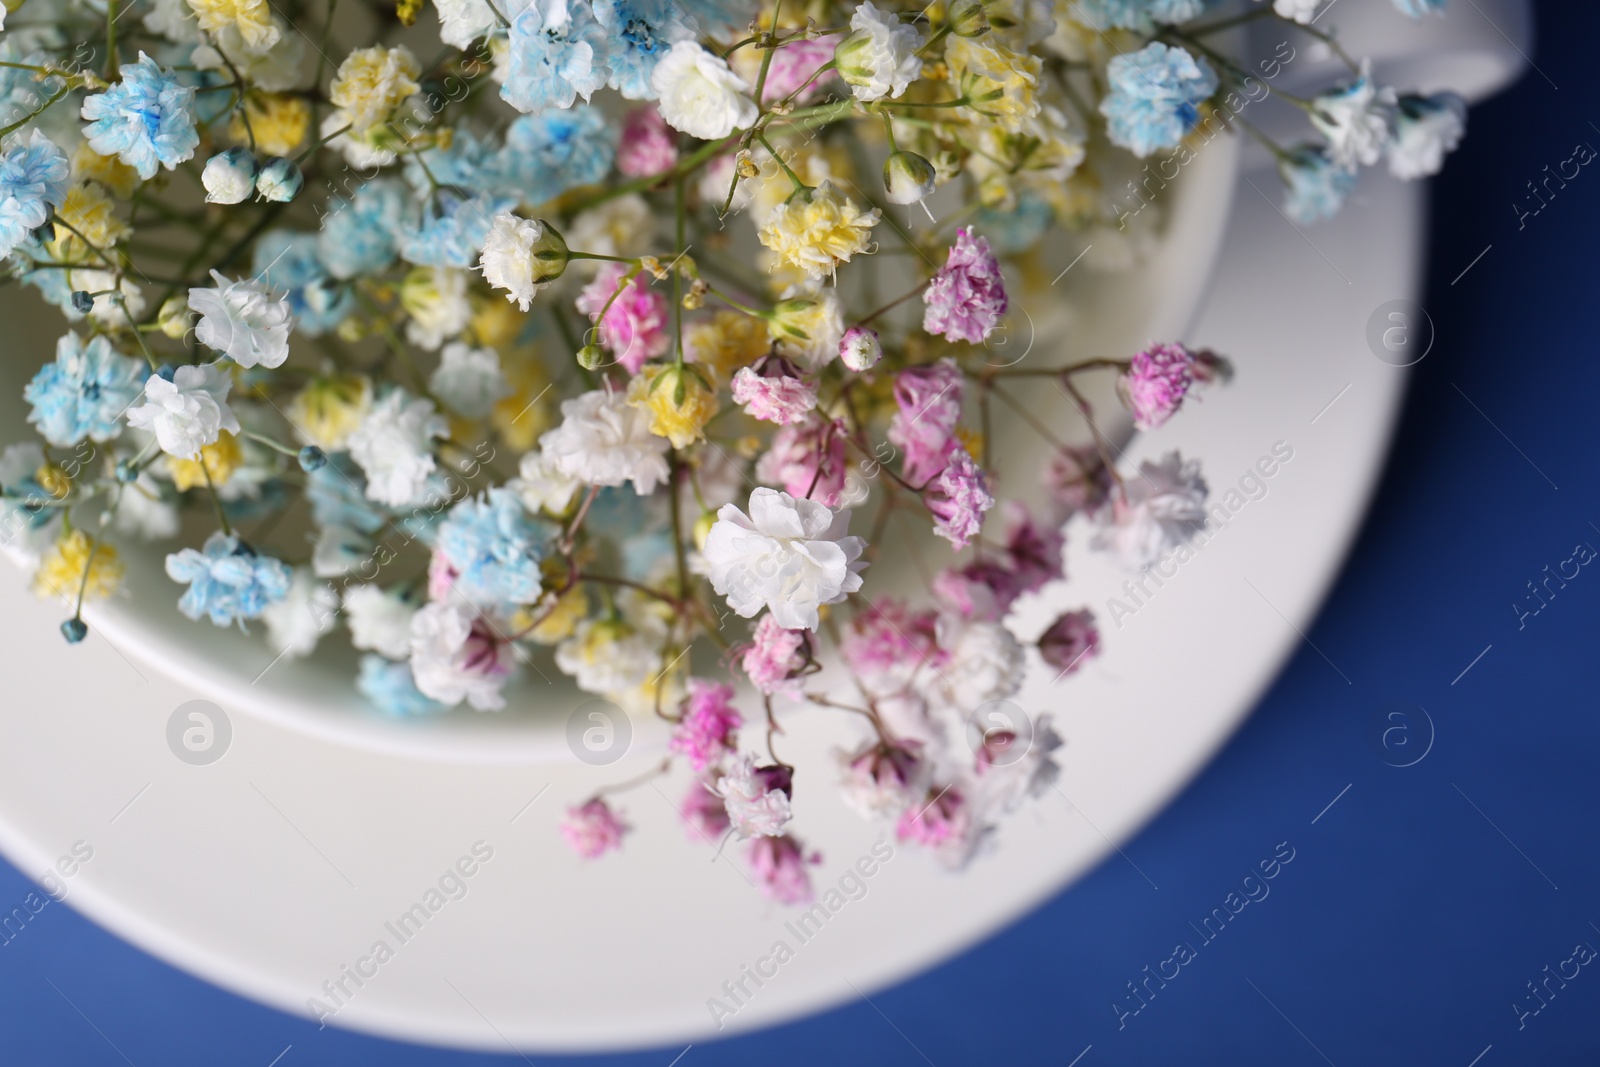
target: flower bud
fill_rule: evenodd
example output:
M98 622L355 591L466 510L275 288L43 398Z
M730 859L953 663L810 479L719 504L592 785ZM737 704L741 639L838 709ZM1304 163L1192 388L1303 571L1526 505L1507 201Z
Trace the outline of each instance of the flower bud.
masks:
M863 372L877 364L882 357L882 350L878 334L870 328L862 325L855 325L846 330L841 339L839 353L841 362L852 371Z
M134 482L139 476L139 466L131 459L125 458L118 461L114 470L114 476L116 481L121 484L128 484Z
M81 290L71 292L70 300L72 308L80 314L87 314L93 309L94 297L89 292Z
M959 0L949 9L949 23L954 34L961 37L974 38L988 32L990 26L982 0Z
M597 344L587 344L578 350L576 356L579 366L587 370L595 370L603 363L605 356L603 349Z
M313 445L307 445L300 449L297 458L299 464L302 470L308 473L313 472L325 466L328 461L326 454L321 448Z
M80 643L87 636L88 628L81 618L75 617L65 621L61 624L60 631L67 642L71 644Z
M898 151L889 156L884 165L883 178L887 201L897 205L907 205L920 202L934 190L936 179L935 167L924 157L914 153Z
M257 163L250 151L243 147L234 147L213 156L206 163L201 176L202 183L207 192L206 202L219 204L236 204L244 201L255 187L257 178Z
M541 282L553 281L564 273L570 257L569 248L562 235L547 222L540 220L542 231L529 247L534 279Z
M292 201L304 185L304 177L299 167L293 162L282 157L273 157L264 164L256 178L256 191L262 199L273 202L284 203Z
M193 315L189 307L185 296L174 296L163 303L157 317L157 326L164 335L175 340L181 340L191 328Z

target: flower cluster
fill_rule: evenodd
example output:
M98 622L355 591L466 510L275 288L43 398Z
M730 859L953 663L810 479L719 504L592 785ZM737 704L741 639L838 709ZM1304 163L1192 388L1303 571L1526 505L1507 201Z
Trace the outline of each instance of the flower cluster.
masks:
M806 901L819 852L803 840L812 770L788 763L783 721L801 704L838 711L851 732L832 768L847 803L955 867L996 839L1005 813L1053 781L1060 738L1048 719L973 732L974 715L1024 699L1033 674L1065 677L1112 653L1089 610L1059 610L1044 630L1021 634L1019 603L1062 600L1068 532L1135 571L1183 550L1209 521L1200 464L1178 453L1120 470L1093 415L1121 402L1124 425L1159 430L1228 376L1221 356L1176 342L1064 359L1043 337L1020 359L997 359L1010 317L1084 277L1040 269L1068 246L1116 245L1133 265L1155 241L1113 239L1119 182L1151 162L1171 173L1235 123L1246 66L1216 50L1221 28L1266 19L1309 46L1331 40L1313 0L1273 0L1224 17L1206 0L1074 0L1064 3L701 0L434 0L442 49L324 34L324 64L266 0L158 0L116 29L129 5L56 5L0 39L0 260L67 320L54 349L32 357L23 394L33 438L0 450L0 535L41 595L67 604L66 639L85 638L84 602L117 595L130 568L165 571L177 610L195 621L259 634L278 658L308 657L345 640L361 656L352 688L380 714L413 717L529 709L519 676L563 677L590 700L671 723L663 770L683 779L678 808L690 838L714 848L737 834L755 885L780 903ZM1292 219L1334 215L1367 165L1410 179L1435 174L1465 131L1460 97L1396 93L1334 47L1349 76L1299 105L1315 136L1274 151ZM614 797L629 783L605 782L569 803L561 834L587 860L619 849L633 829ZM927 568L917 600L896 596L892 564L900 556ZM992 439L1013 408L1043 463ZM1440 9L1444 0L1395 0L1412 17ZM1046 505L1023 505L1036 478Z

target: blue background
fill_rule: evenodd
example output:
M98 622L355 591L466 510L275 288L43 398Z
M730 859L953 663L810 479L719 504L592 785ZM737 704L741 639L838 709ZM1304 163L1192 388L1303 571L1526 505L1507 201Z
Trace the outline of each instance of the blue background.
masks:
M759 1035L693 1047L680 1064L981 1064L1224 1063L1457 1065L1600 1064L1600 967L1585 968L1538 1013L1520 1019L1513 1003L1536 1006L1526 987L1587 941L1600 948L1600 785L1596 687L1600 567L1587 567L1540 612L1519 622L1512 604L1584 540L1600 548L1596 249L1600 244L1600 176L1585 171L1520 230L1511 204L1582 140L1600 145L1591 77L1600 20L1595 4L1539 3L1538 71L1473 113L1470 137L1436 185L1426 305L1439 332L1434 352L1419 365L1391 461L1365 532L1310 637L1353 683L1304 645L1243 730L1169 810L1085 880L988 942L919 978L827 1014ZM280 1066L520 1063L521 1059L411 1047L314 1026L210 987L132 948L65 907L49 907L0 953L0 1062L265 1067L283 1052ZM1282 840L1295 849L1295 860L1209 945L1190 932ZM1180 939L1199 945L1199 956L1119 1030L1112 994L1169 955ZM535 1063L669 1064L682 1048L577 1061L539 1054ZM31 883L0 864L0 899L21 899ZM1434 745L1417 764L1430 728L1422 717L1385 719L1400 706L1427 708ZM1452 281L1491 242L1494 249L1453 286ZM1452 17L1479 17L1457 0Z

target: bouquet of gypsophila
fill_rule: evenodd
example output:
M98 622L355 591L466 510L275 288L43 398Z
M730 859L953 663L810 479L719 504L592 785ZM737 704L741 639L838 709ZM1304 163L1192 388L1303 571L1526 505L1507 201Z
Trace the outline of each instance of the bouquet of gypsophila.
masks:
M1025 643L1006 623L1017 599L1062 582L1063 524L1074 518L1133 569L1176 551L1206 523L1199 466L1177 455L1119 473L1085 395L1086 377L1111 378L1138 429L1160 428L1196 389L1225 377L1225 360L1172 342L1060 366L1000 365L982 357L1047 233L1056 226L1114 240L1144 161L1183 162L1219 131L1260 137L1280 161L1288 215L1305 222L1334 213L1363 167L1384 160L1403 178L1433 173L1464 130L1459 98L1398 96L1345 54L1310 0L1214 10L1207 0L957 0L922 6L840 0L438 0L340 10L321 0L31 0L7 8L0 36L0 247L8 275L62 310L69 326L24 393L37 438L0 455L6 542L33 570L36 591L71 605L65 638L83 640L82 603L117 591L128 539L181 540L164 559L180 612L200 623L258 630L281 658L303 657L338 628L363 655L354 685L378 710L402 716L503 708L507 681L525 664L560 671L598 699L673 723L670 753L695 775L680 810L695 834L745 837L757 882L776 900L806 900L814 852L788 833L797 771L773 750L777 707L812 701L860 721L862 742L836 768L851 803L958 866L988 837L999 815L1052 780L1058 735L1042 721L1022 754L1014 731L990 730L971 748L955 742L972 712L1014 695L1030 658L1068 675L1101 647L1091 612L1070 610ZM1231 26L1269 18L1344 58L1350 78L1300 106L1321 141L1281 147L1248 125L1237 102L1264 83L1219 49ZM1045 509L995 498L990 403L1011 408L1047 442ZM869 591L865 567L891 542L889 518L948 543L920 604ZM629 828L607 797L614 787L573 804L563 832L584 857L615 849ZM1087 440L1066 443L1015 394L1031 378L1056 386L1090 420ZM1443 0L1396 0L1419 17ZM818 688L824 657L843 683Z

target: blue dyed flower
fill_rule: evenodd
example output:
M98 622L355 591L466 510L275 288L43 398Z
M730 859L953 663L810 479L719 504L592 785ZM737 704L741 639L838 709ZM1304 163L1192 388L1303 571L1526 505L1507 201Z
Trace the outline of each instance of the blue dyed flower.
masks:
M85 100L80 114L89 122L84 131L91 147L101 155L116 156L146 180L153 177L161 165L171 169L192 157L199 142L195 126L194 89L181 84L174 74L164 70L141 51L138 62L122 66L122 81Z
M33 129L26 140L17 139L0 154L0 257L8 255L34 231L48 220L53 209L59 207L65 198L71 170L64 153L38 129Z
M448 149L432 148L405 156L405 177L419 194L426 194L436 186L452 187L467 193L478 193L496 191L497 174L494 169L495 152L489 145L469 130L457 130Z
M1107 66L1107 76L1112 92L1100 103L1100 111L1107 117L1109 139L1143 158L1160 149L1175 147L1199 120L1197 105L1217 91L1218 77L1208 64L1183 50L1156 42L1133 54L1114 57Z
M9 446L0 452L0 543L24 547L28 541L18 545L12 540L18 532L28 533L40 531L61 515L60 509L48 506L56 501L56 497L45 490L37 478L37 473L46 463L45 451L36 443L30 441Z
M397 253L397 233L405 208L405 191L399 183L390 179L378 179L361 185L350 199L331 198L328 212L322 217L322 229L317 238L317 255L332 277L343 279L383 270L393 262Z
M1357 181L1356 173L1335 164L1321 147L1303 145L1291 150L1279 164L1280 173L1286 185L1284 212L1294 220L1304 225L1330 218L1338 213Z
M440 190L420 211L402 223L399 233L399 252L407 261L423 266L467 269L475 265L496 215L510 210L518 204L515 197L486 194L466 198L447 190Z
M690 21L704 33L710 34L719 31L746 27L755 14L757 5L749 0L679 0L678 7Z
M657 98L651 80L656 64L674 42L696 37L695 29L674 0L595 0L594 11L597 20L607 33L608 47L604 58L609 71L608 86L617 90L626 98L640 100Z
M524 4L508 4L509 27L509 56L501 96L520 111L536 115L548 109L569 109L579 95L587 102L592 93L606 84L608 72L602 57L607 49L606 36L586 0L532 0Z
M1076 0L1071 9L1073 18L1095 29L1103 31L1113 28L1134 29L1150 33L1155 23L1176 24L1192 20L1205 12L1210 0Z
M505 489L490 489L483 499L468 499L456 505L438 531L437 550L455 573L454 588L475 605L529 604L537 599L543 586L540 565L551 532L529 516L517 494Z
M436 713L446 710L446 706L426 696L417 689L409 663L392 662L377 654L366 654L361 659L357 688L366 699L382 712L396 716L408 716Z
M305 496L311 506L314 523L323 527L341 527L371 534L385 525L386 517L366 498L364 476L346 453L329 456L326 465L311 473L306 479Z
M215 532L206 540L203 551L187 548L167 556L165 566L168 577L190 586L177 603L180 611L193 621L206 615L218 627L258 617L266 607L287 595L291 581L291 569L280 561L258 554L232 535Z
M1414 18L1419 18L1426 14L1443 10L1446 4L1446 0L1393 0L1395 7L1402 13Z
M604 179L616 158L616 128L598 108L582 107L567 111L519 118L507 129L506 142L495 164L504 181L511 187L522 191L523 201L537 203L556 197L576 186L596 183Z
M58 339L55 360L41 368L24 389L24 398L33 408L28 419L53 446L70 447L87 437L95 441L106 441L118 436L122 428L121 416L139 398L147 371L139 361L118 354L106 336L95 336L85 345L76 333L70 332Z
M1023 191L1018 195L1015 207L1010 210L981 208L975 218L975 228L981 231L989 241L993 251L999 254L1018 254L1034 246L1054 221L1054 209L1042 197L1030 191Z
M355 300L350 290L332 279L322 263L318 253L318 238L315 234L275 230L262 235L256 244L252 269L257 279L271 289L286 293L289 305L301 332L311 336L317 336L337 326L354 308Z

